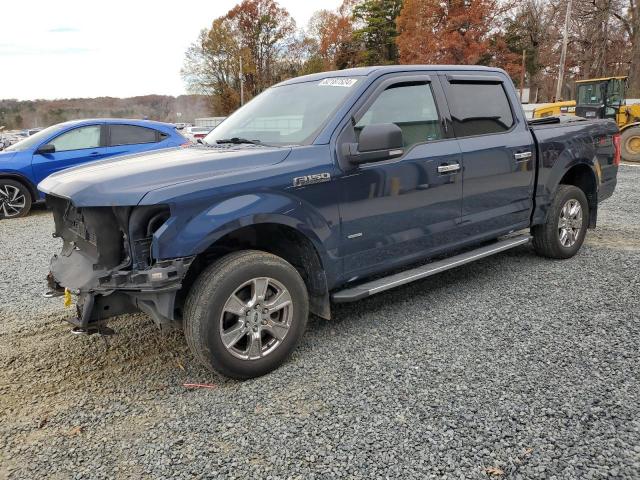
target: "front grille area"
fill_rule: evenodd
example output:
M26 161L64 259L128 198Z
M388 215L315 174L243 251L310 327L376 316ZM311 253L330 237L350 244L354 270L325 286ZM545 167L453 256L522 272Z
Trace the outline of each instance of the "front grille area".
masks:
M95 232L91 231L86 227L83 216L81 211L72 206L70 206L67 210L64 221L67 228L72 232L76 234L78 238L81 238L86 241L97 247L97 238Z
M136 266L139 268L147 268L151 263L151 251L152 237L148 237L143 239L137 240L134 241L134 252Z
M118 223L114 209L110 207L97 207L77 208L68 200L48 195L46 199L48 205L53 212L56 231L54 235L64 240L63 254L70 254L72 250L80 251L93 259L95 270L104 269L111 269L126 262L128 257L124 234Z

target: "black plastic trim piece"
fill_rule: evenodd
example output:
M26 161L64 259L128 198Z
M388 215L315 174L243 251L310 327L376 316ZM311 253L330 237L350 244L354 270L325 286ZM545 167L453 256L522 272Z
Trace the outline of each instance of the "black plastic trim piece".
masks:
M449 83L504 83L504 78L498 76L484 75L458 75L446 74L446 77Z

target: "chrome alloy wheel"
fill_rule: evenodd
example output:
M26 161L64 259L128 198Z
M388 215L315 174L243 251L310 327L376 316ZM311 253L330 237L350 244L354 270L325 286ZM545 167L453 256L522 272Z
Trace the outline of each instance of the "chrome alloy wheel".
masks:
M560 212L560 216L558 224L558 228L559 240L563 247L572 247L576 242L583 226L583 217L581 204L576 199L570 199L565 203Z
M261 277L249 280L240 286L233 292L224 305L220 321L220 333L222 342L227 350L235 357L245 360L253 360L262 358L273 352L282 342L290 329L293 317L293 305L290 293L281 283L274 279L266 277Z
M4 217L11 217L19 215L26 206L26 198L19 188L12 185L4 184L0 184L0 213L2 213Z

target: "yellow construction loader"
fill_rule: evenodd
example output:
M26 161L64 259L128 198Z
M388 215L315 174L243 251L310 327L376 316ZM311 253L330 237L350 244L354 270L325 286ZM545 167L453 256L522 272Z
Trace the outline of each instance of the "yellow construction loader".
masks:
M539 118L564 114L575 115L586 118L614 119L621 130L621 141L622 159L629 161L640 162L640 104L626 105L626 95L627 76L616 76L576 81L577 100L565 101L545 104L535 109L533 113L533 118Z

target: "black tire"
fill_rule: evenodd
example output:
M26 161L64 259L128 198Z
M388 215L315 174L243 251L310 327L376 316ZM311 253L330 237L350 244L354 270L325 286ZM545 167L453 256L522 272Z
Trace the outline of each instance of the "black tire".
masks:
M246 250L229 254L215 262L203 271L196 280L187 296L184 312L184 331L187 342L193 354L205 366L225 376L238 379L246 379L261 376L279 367L297 346L305 331L308 315L308 296L305 284L297 270L282 258L260 251ZM250 322L268 322L252 310L244 317L223 312L225 305L233 294L238 294L240 286L257 278L269 278L284 287L290 295L290 307L285 307L290 323L287 332L281 340L275 338L271 339L269 331L264 331L266 342L280 342L261 358L247 359L237 358L239 348L227 348L222 339L224 325L230 321L234 325L251 325ZM253 337L250 330L236 346L244 341L251 342ZM255 325L247 328L257 331ZM258 344L263 349L262 338Z
M22 183L18 181L10 179L0 179L0 219L15 218L25 217L30 211L32 204L32 198L29 189ZM18 204L19 208L15 209ZM17 197L13 196L17 193Z
M625 129L622 133L620 141L621 143L621 156L625 161L636 162L640 162L640 126L636 126Z
M557 259L566 259L575 255L583 244L589 222L589 208L586 196L582 190L572 185L559 185L556 193L548 212L546 222L542 225L533 226L531 230L533 237L533 245L537 254L545 257ZM561 241L559 224L563 207L571 200L576 200L580 204L582 211L582 225L575 239L575 243L570 246L565 246Z

